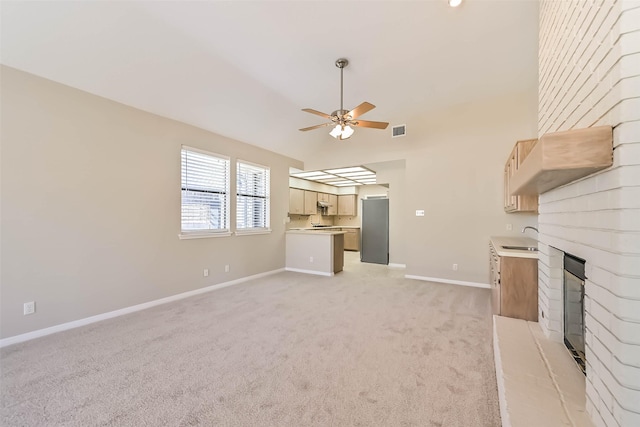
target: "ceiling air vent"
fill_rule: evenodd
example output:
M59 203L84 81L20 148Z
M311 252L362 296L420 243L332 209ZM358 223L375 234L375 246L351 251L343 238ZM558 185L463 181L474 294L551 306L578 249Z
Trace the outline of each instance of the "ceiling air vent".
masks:
M406 134L406 125L402 124L404 125L393 126L392 129L392 136L393 138L405 136Z

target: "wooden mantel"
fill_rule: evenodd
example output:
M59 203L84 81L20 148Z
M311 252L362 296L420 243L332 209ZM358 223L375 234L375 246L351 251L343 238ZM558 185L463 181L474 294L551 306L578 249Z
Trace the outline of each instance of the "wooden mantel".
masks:
M540 194L588 175L611 166L613 162L613 139L611 126L601 126L588 128L544 134L511 178L510 190L512 195L527 195Z

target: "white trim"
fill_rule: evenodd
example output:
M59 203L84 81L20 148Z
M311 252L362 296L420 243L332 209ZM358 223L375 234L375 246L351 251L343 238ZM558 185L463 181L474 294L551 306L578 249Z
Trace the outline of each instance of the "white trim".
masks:
M65 323L42 329L11 337L0 339L0 348L10 345L24 342L29 340L64 331L120 316L164 304L227 287L235 285L251 280L279 273L285 271L284 267L279 269L265 272L209 286L151 301L85 318Z
M328 276L334 276L334 273L330 273L318 271L309 270L286 267L285 269L286 271L297 272L301 273L317 275Z
M388 265L389 268L398 268L402 269L406 268L406 264L390 263Z
M426 281L459 285L466 286L482 288L490 289L491 288L490 284L486 283L473 282L447 279L430 277L410 275L403 276L408 279L412 279Z
M191 146L185 145L181 145L181 150L185 150L197 152L197 153L206 155L211 156L217 157L230 162L231 158L230 156L225 155L210 151L204 149L198 148Z
M180 240L196 239L207 238L228 237L233 234L229 231L223 232L212 232L204 233L200 232L188 233L179 233L178 236Z
M244 229L236 230L234 234L238 236L249 235L269 234L273 231L269 228L269 229L262 228L260 229Z

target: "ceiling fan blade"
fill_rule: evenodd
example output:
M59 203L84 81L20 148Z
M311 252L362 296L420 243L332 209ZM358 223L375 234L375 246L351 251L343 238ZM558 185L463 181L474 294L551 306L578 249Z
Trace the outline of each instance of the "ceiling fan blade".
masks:
M351 116L352 120L367 112L375 108L375 105L372 104L367 102L363 102L355 108L348 113L347 114L347 115Z
M362 120L358 120L353 122L354 126L370 128L382 129L386 129L389 123L385 122L369 121Z
M334 124L332 123L324 123L326 124L322 124L309 127L298 129L301 131L307 131L319 128L329 126Z
M331 116L325 113L319 112L319 111L308 108L303 109L301 110L303 111L320 116L327 119L331 119Z

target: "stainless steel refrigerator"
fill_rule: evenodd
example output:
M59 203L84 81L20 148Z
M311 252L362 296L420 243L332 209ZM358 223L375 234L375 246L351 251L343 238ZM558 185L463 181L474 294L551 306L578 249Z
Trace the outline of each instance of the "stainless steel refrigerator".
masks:
M388 264L389 258L389 200L385 198L375 199L362 199L362 206L361 248L361 261L371 263Z

